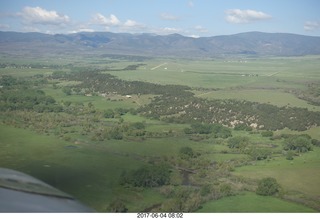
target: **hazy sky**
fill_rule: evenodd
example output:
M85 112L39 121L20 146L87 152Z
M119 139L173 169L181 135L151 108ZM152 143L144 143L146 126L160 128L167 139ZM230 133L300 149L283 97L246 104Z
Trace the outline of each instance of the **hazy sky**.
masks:
M165 34L178 33L187 36L211 36L237 33L251 31L296 33L297 34L320 36L320 0L88 0L0 0L0 30L5 31L56 33L73 33L83 31L100 31Z

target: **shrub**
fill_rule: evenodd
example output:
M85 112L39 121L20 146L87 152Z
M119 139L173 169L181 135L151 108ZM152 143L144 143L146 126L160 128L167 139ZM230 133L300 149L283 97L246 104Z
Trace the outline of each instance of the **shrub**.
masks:
M300 152L307 152L311 150L312 150L310 138L309 140L307 137L303 136L299 135L301 136L294 136L286 139L285 142L284 150L294 150Z
M245 148L249 143L249 138L247 137L239 136L235 136L237 137L233 137L228 140L228 144L229 148Z
M258 187L256 191L256 194L264 196L270 196L275 194L279 191L280 187L281 186L277 183L276 179L269 177L261 179L258 183Z
M132 172L126 173L128 172L123 172L121 175L120 180L120 184L130 184L136 187L156 187L169 184L170 180L170 171L169 166L165 165L159 165L157 166L144 166Z
M263 131L265 132L261 132L262 137L273 137L273 132L271 131Z
M193 149L189 147L182 147L179 152L181 157L182 158L188 159L186 158L192 158L194 155Z
M107 210L111 212L120 213L124 213L128 211L128 209L125 205L123 201L119 199L115 199L117 200L112 201L108 207L108 209Z

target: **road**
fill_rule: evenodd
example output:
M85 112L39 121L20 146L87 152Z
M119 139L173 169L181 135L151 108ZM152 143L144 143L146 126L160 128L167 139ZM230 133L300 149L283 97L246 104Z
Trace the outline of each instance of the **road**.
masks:
M162 66L168 64L166 63L167 62L163 63L150 69L150 70L154 70Z

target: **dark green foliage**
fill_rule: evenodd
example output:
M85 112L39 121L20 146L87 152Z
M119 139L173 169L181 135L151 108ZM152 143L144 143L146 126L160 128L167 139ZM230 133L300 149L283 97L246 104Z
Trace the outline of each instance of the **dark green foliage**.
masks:
M281 186L277 183L276 179L269 177L261 179L258 183L258 187L256 191L256 194L266 196L270 196L275 194L279 191L280 187Z
M247 101L227 100L210 100L198 98L192 95L186 95L181 92L175 96L159 96L156 98L149 104L140 108L139 112L147 117L156 118L163 117L163 120L170 122L183 123L194 123L195 120L199 123L209 123L220 124L231 127L234 120L243 121L245 125L236 126L236 129L245 129L249 130L249 125L253 123L263 127L263 129L276 130L286 128L298 131L303 131L314 125L320 124L320 113L301 108L279 107L269 104L256 103ZM204 129L199 131L204 134L208 132L208 127L200 127ZM188 134L190 130L186 130Z
M182 158L186 159L191 158L194 156L194 153L192 148L188 147L182 147L181 149L180 147L179 153L181 157Z
M62 91L67 95L68 95L68 96L72 94L72 89L69 87L63 87Z
M134 123L133 123L129 126L132 127L134 129L141 129L139 130L144 129L145 129L145 124L142 122L136 122Z
M123 201L119 199L115 199L117 200L112 201L108 207L107 210L108 212L123 213L127 212L128 210L128 209L125 205Z
M120 183L123 184L129 184L136 187L156 187L168 184L170 180L170 167L167 165L157 165L155 166L144 166L134 171L130 172L123 172L120 178Z
M320 147L320 141L316 139L312 139L311 141L312 145L319 147Z
M19 80L11 76L7 75L4 75L0 77L0 86L6 87L10 87L21 83L20 81L19 83Z
M20 89L8 90L2 90L0 98L0 110L33 110L37 112L62 112L62 106L58 105L55 100L51 97L46 95L43 91L30 89L28 88L24 89L21 87Z
M286 155L286 159L289 160L293 160L294 158L293 159L294 153L293 151L288 151Z
M271 131L265 131L261 132L261 135L264 137L272 137L273 136L273 132Z
M307 152L311 150L312 149L311 145L311 141L309 138L299 135L301 136L293 136L289 138L286 139L284 143L284 150L294 150L298 152Z
M250 148L247 152L246 150L247 154L248 154L255 160L264 160L271 156L271 152L270 149L264 148L259 148L254 147Z
M60 71L54 71L51 76L53 79L57 79L66 77L67 73L66 75L66 72Z
M113 110L109 109L107 110L105 110L104 113L104 117L107 118L114 118L115 114Z
M231 130L229 128L225 127L220 124L207 124L193 123L190 128L185 128L184 130L185 134L214 134L212 135L216 138L227 138L232 136Z
M248 147L249 142L249 138L244 136L235 136L237 137L233 137L228 140L228 147L231 148L244 149L247 145Z
M232 189L230 185L226 183L224 183L220 185L219 189L222 196L228 196L232 195Z
M193 212L197 210L200 206L202 202L202 198L201 197L200 192L197 191L197 189L191 187L179 186L180 187L176 187L171 195L170 199L168 199L164 202L163 203L161 207L161 211L166 212Z
M235 125L234 130L238 131L241 130L248 131L252 131L252 127L249 126L243 123L241 124L239 124Z

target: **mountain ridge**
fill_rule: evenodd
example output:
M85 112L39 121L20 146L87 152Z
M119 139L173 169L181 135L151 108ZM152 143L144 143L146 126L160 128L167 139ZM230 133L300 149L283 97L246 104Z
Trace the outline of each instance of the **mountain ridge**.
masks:
M32 53L36 54L47 53L52 54L57 53L61 54L66 53L70 54L75 53L86 53L130 55L153 56L188 57L193 57L197 58L236 55L273 56L291 56L314 55L320 54L320 37L302 35L287 33L279 33L249 32L235 34L196 38L184 36L179 34L161 35L157 35L146 33L138 34L103 32L82 32L70 34L56 34L52 35L48 34L33 32L26 33L18 32L0 32L0 52L7 54L25 54Z

